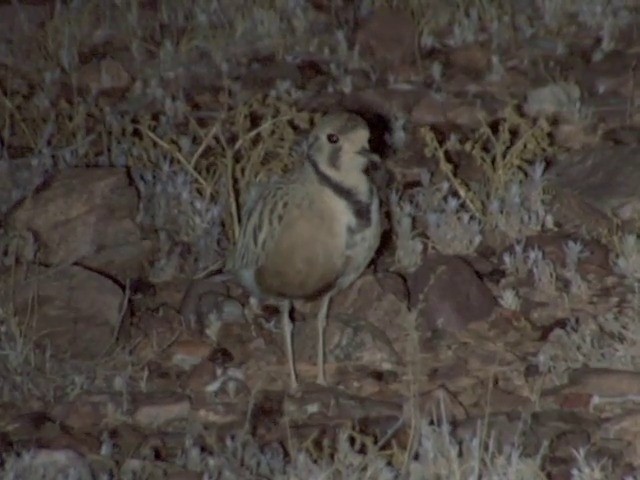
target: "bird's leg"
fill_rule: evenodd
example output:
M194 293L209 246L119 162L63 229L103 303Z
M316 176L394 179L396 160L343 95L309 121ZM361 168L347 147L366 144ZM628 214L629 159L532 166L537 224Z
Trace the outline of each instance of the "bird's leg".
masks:
M261 312L261 307L260 302L255 296L250 296L248 305L244 307L243 312L246 319L250 323L251 333L255 336L256 334L255 327L256 319Z
M327 321L328 308L331 297L331 293L327 293L323 298L321 302L317 318L318 326L317 364L317 383L323 385L327 384L325 376L324 365L324 333Z
M296 390L298 386L297 378L294 361L292 342L292 334L293 328L292 321L290 316L291 304L290 300L283 300L280 305L280 311L285 344L287 359L290 372L290 386L292 390Z
M257 313L261 313L261 305L259 299L253 296L249 296L249 306L254 317Z

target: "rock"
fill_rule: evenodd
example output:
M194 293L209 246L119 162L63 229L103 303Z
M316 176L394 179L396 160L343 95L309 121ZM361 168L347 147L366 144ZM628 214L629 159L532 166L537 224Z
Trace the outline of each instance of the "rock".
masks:
M637 468L640 467L640 412L636 409L610 417L604 420L598 431L598 440L612 440L616 442L624 442L628 446L624 450L625 459L636 468L637 475Z
M213 362L207 360L203 360L189 371L184 383L185 390L191 392L203 391L219 378L219 369Z
M212 317L218 319L227 318L230 310L237 316L236 319L241 319L243 316L242 305L236 305L234 306L228 295L228 288L224 282L220 281L217 275L207 278L197 279L190 283L183 296L179 309L181 316L190 324L205 327L210 323L209 319ZM232 313L231 320L235 317Z
M619 370L604 368L594 368L584 367L571 372L567 384L556 387L549 388L543 392L543 396L557 397L562 398L567 395L573 394L586 395L591 402L601 399L608 399L612 400L640 396L640 373L632 371Z
M559 187L551 197L549 210L553 218L556 227L564 231L571 231L580 233L585 237L603 238L603 236L615 231L616 224L614 219L588 201L578 193L572 191L567 188Z
M512 412L515 410L524 412L532 410L534 407L534 403L531 399L513 392L509 392L497 387L493 387L488 395L491 403L491 412L498 413L507 413Z
M504 106L503 102L490 96L481 100L466 101L450 98L440 98L431 94L424 94L421 99L413 104L410 118L415 125L424 126L451 126L457 128L476 130L492 120L499 117L500 111Z
M600 427L599 432L600 436L604 438L619 438L631 440L635 442L640 439L640 411L636 410L632 410L607 418Z
M20 233L33 232L38 243L38 261L50 266L64 265L77 262L115 277L132 277L140 274L148 245L142 241L140 230L135 221L138 199L136 190L130 183L126 171L118 168L72 168L55 175L47 185L16 208L9 217L7 222L10 228Z
M68 356L80 359L94 359L103 353L121 320L124 297L122 289L110 279L80 266L68 266L56 268L40 268L38 274L17 282L14 288L14 308L18 317L27 324L33 324L33 334L39 344L48 343L54 356ZM7 277L5 282L9 283L12 279Z
M453 433L454 438L463 445L471 445L475 443L478 433L478 425L482 425L491 435L492 441L498 451L502 451L519 440L518 436L522 428L522 420L520 417L512 418L507 414L503 413L495 413L492 411L488 412L480 418L472 417L464 419L457 424ZM539 442L538 438L527 437L527 441L534 441Z
M278 82L284 81L288 82L292 85L299 85L302 78L297 66L292 63L284 61L273 61L271 62L265 62L261 63L257 62L250 66L250 73L243 78L243 84L242 88L249 90L258 89L263 89L268 90L274 88Z
M581 98L581 91L578 85L571 83L563 82L559 82L534 89L528 92L524 108L526 114L533 117L540 117L557 115L565 119L577 119L579 102Z
M392 294L405 306L409 300L409 291L408 293L406 282L400 274L389 272L376 274L376 280L383 292Z
M384 370L402 361L397 349L403 344L404 328L398 326L398 319L407 315L404 285L392 275L382 276L380 283L376 275L365 274L346 290L338 293L333 299L330 308L329 320L326 332L326 348L329 361L344 362L355 362L376 370ZM315 361L316 339L315 316L309 318L305 326L304 339L296 340L307 361Z
M470 74L478 78L485 76L488 72L491 66L491 50L489 46L475 43L471 43L451 49L447 54L447 61L455 70Z
M454 106L458 105L458 102L438 98L433 95L424 95L420 101L416 103L411 113L411 121L418 125L425 125L443 123L448 122L448 113Z
M609 125L601 127L604 129L600 136L600 141L610 144L614 144L635 145L640 144L640 126L636 125ZM595 144L594 135L592 133L591 137Z
M122 404L122 395L117 393L109 394L105 393L101 394L96 394L82 393L71 400L66 402L59 402L54 405L51 411L52 416L57 422L62 423L80 431L88 431L99 428L104 422L108 420L111 412L117 411Z
M181 471L169 473L166 477L167 480L201 480L202 476L202 473L186 470Z
M88 90L93 94L114 91L119 91L127 89L132 81L130 74L124 68L120 63L110 58L105 58L101 60L96 60L81 67L78 73L78 82L80 87Z
M555 124L552 128L552 138L558 146L570 149L577 150L582 148L595 146L599 141L598 135L593 126L584 120L577 120Z
M622 50L616 49L608 53L602 60L589 63L585 68L585 74L572 77L580 80L587 90L599 95L614 93L625 98L633 97L638 86L634 84L635 76L629 74L629 65L636 61L636 54Z
M315 424L331 419L351 418L361 420L365 418L369 420L376 418L391 416L397 418L401 417L403 410L403 406L401 402L385 400L366 396L358 396L339 389L327 389L315 384L304 389L304 395L296 396L286 396L282 405L282 412L285 418L294 425L298 425L306 423Z
M0 217L7 213L16 203L20 201L33 192L38 185L44 180L51 167L44 162L37 158L18 158L20 159L0 160Z
M166 478L166 468L163 463L152 460L143 460L136 458L126 458L118 472L118 478L139 478L142 476L146 476L149 478Z
M370 56L373 62L382 67L396 67L402 64L411 62L415 58L417 28L409 12L385 8L379 8L374 11L372 15L363 22L356 35L356 43L359 44L364 54Z
M64 425L59 425L51 423L41 430L40 434L34 440L37 445L51 449L69 449L83 455L90 455L99 450L100 446L100 441L91 433L79 432L75 432L69 429Z
M489 318L497 304L490 290L480 279L468 263L458 257L438 254L426 254L423 263L407 277L411 309L418 309L418 316L423 327L427 330L438 328L455 331L464 329L470 322L483 321Z
M335 98L330 101L334 104L338 102L344 106L344 108L360 112L370 112L379 114L383 116L387 119L391 119L395 116L406 117L410 114L415 105L424 97L429 94L429 90L417 88L401 89L381 86L377 86L372 88L364 88L356 90L339 98ZM313 98L315 104L318 104L322 99L322 95ZM327 102L326 110L331 108L331 103ZM372 136L376 136L374 131L372 131Z
M576 425L574 430L569 430L561 432L554 436L549 443L549 451L553 453L554 457L564 458L568 459L575 458L575 452L584 447L592 443L592 439L590 433L587 429L583 429Z
M579 236L571 235L566 235L559 233L541 233L529 236L524 240L523 251L526 252L533 249L539 249L543 254L545 259L549 260L559 269L567 267L568 256L567 253L567 245L571 242L580 243L583 248L576 265L577 272L583 275L592 272L604 272L611 273L611 266L609 258L610 253L608 248L598 240L580 238ZM503 251L498 258L503 258L504 254L508 252L514 254L514 246L510 246Z
M176 394L171 393L165 395L161 394L145 396L137 400L137 407L133 415L134 422L143 427L156 427L175 420L185 419L189 414L191 407L189 399L186 395Z
M60 479L64 478L82 480L93 480L93 476L87 460L81 455L70 449L54 449L38 448L26 452L18 457L8 457L6 462L3 466L3 470L10 473L8 478L23 479Z
M242 425L246 425L246 417L247 413L243 406L237 402L221 401L212 401L210 396L196 395L193 395L193 410L192 415L193 421L203 425L208 425L218 427L216 428Z
M582 149L568 154L549 169L549 183L554 187L574 193L589 204L605 214L613 215L622 220L637 219L640 215L640 195L637 187L640 183L640 169L637 165L637 160L640 156L640 147L636 146L616 145L607 145L602 147Z
M49 426L56 423L55 419L43 411L38 410L17 414L15 411L10 418L3 418L3 424L7 426L2 430L14 439L19 440L26 438L36 438L41 432Z
M107 275L111 276L123 283L130 279L137 279L145 273L144 268L145 260L150 256L152 245L150 241L141 240L139 227L131 221L122 222L120 233L114 235L120 238L113 243L122 241L122 244L114 244L81 260L77 263L93 271L103 272Z
M480 129L491 121L496 116L492 116L492 112L488 112L486 108L482 105L478 105L477 102L473 103L469 102L453 106L447 113L447 118L449 122L466 128L475 129Z
M16 38L26 35L30 36L36 33L36 30L42 28L47 21L52 18L53 10L53 5L43 2L39 2L42 4L29 4L32 2L21 2L17 3L3 2L0 6L0 38L3 42L15 42Z
M213 345L207 342L200 340L186 339L175 342L169 349L168 354L172 365L177 366L185 370L188 370L200 363L203 360L210 356L213 351Z

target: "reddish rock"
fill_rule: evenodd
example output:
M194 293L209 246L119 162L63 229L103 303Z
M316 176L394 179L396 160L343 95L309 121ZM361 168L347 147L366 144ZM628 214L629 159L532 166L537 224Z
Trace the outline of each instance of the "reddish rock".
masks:
M93 359L102 355L112 339L116 328L122 320L124 293L119 285L106 277L77 265L50 269L42 267L37 274L15 283L14 307L20 321L34 325L32 333L40 344L47 343L54 356L68 356L79 359Z
M487 74L491 66L491 47L478 44L467 44L453 49L447 53L447 57L448 63L455 69L466 73L467 72L476 76L481 77Z
M211 354L214 348L212 344L204 340L188 339L176 341L169 349L168 354L170 358L171 364L187 370L197 365Z
M59 422L64 423L75 429L88 431L100 427L108 418L111 412L117 411L122 402L122 396L119 394L106 394L82 394L70 401L57 403L53 408L51 412L53 417Z
M141 397L136 403L138 405L132 417L136 424L146 427L154 427L165 424L172 421L186 419L191 409L189 398L184 395L178 394L160 394Z
M87 89L94 94L103 92L118 91L124 90L129 87L132 81L130 74L124 68L120 63L111 58L106 58L101 60L89 63L81 67L78 73L78 78L79 86Z
M640 181L640 170L636 167L637 159L640 154L640 147L636 146L616 145L604 145L596 148L590 147L568 153L560 158L549 170L549 176L552 186L566 190L577 195L587 203L605 214L612 214L621 220L636 219L640 216L640 200L636 189Z
M426 330L432 329L436 327L454 331L463 329L472 322L487 320L495 309L497 303L490 290L480 279L470 265L459 257L436 254L426 254L422 265L408 275L407 280L409 291L411 308L419 310L418 317Z
M58 174L38 192L18 206L8 218L8 226L18 233L35 235L38 248L38 261L51 266L65 265L77 262L116 277L129 278L139 275L142 271L145 251L149 248L142 240L139 228L135 222L138 200L137 192L130 182L125 170L117 168L71 168Z
M409 12L384 8L379 8L367 19L363 23L357 33L356 41L360 46L364 54L370 56L374 62L380 66L392 67L412 61L415 57L417 28Z

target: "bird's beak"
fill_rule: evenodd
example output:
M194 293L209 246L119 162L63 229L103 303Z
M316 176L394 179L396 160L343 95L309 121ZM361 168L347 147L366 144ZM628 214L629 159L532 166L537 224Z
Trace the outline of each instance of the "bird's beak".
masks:
M371 163L377 165L381 164L381 160L379 156L371 151L369 148L363 148L357 152L360 155L365 158Z

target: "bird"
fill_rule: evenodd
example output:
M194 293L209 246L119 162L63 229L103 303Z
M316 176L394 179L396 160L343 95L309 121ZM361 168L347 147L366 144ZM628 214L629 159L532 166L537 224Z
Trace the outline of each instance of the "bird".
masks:
M299 386L294 362L291 312L294 301L320 301L317 316L318 337L317 350L317 384L326 385L324 332L331 298L354 282L370 263L379 245L381 234L380 201L377 191L369 176L369 167L379 165L382 159L369 148L370 131L364 119L355 113L339 111L326 114L318 121L303 143L301 163L294 170L254 187L241 211L237 241L226 259L224 271L234 277L249 293L252 304L269 303L278 306L286 350L291 388L295 391Z

